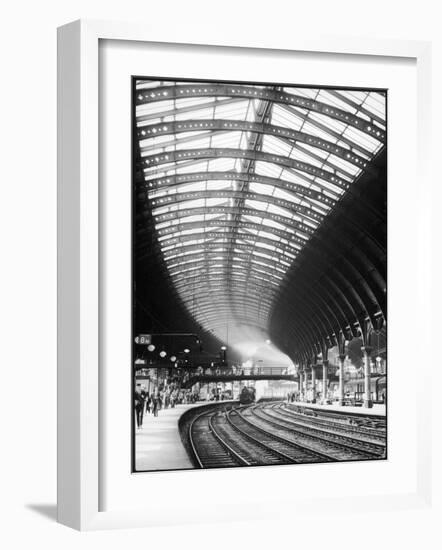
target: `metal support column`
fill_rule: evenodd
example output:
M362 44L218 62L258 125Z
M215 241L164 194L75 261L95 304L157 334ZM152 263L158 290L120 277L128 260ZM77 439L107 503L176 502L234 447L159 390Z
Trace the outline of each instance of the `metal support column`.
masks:
M316 366L312 365L312 403L316 403L316 372L315 367Z
M299 399L302 400L303 386L303 371L301 370L299 370Z
M339 355L339 405L342 406L344 405L345 395L345 388L344 369L344 365L346 356L344 355Z
M305 372L304 381L305 386L304 391L304 401L307 401L308 391L308 372L306 368Z
M372 348L369 346L362 347L364 363L364 389L363 406L367 408L371 408L373 406L373 402L371 398L371 364L370 364Z
M327 360L323 360L323 387L322 404L326 404L327 400L328 386L328 367L329 361Z

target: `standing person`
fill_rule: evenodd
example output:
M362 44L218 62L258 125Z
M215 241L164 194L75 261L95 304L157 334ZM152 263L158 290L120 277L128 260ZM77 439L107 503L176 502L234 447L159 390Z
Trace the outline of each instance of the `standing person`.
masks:
M135 390L134 401L136 417L137 427L139 429L141 429L143 422L144 400L141 389L141 384L137 384Z
M154 394L152 397L152 412L155 418L156 417L158 416L158 412L159 398L158 394Z
M147 392L145 401L146 409L146 414L150 413L151 399L150 395Z

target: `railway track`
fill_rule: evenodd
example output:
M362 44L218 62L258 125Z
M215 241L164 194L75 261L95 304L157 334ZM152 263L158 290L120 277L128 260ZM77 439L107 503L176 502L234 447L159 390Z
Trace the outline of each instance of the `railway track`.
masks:
M309 417L295 416L286 413L277 407L273 406L265 409L261 412L276 420L281 420L284 425L288 425L296 431L308 430L309 433L314 433L328 437L333 440L345 442L354 447L364 450L372 451L373 453L382 455L385 448L385 434L381 439L379 436L371 437L365 433L361 434L354 429L347 430L347 428L342 426L336 426L336 424L328 425L323 421L319 423Z
M331 457L326 454L319 451L305 448L294 441L282 435L255 425L246 419L241 408L230 411L227 415L227 419L231 427L246 440L251 441L258 445L269 454L278 455L284 459L286 463L305 463L330 461Z
M382 444L386 438L386 430L379 428L372 428L365 426L359 426L355 427L354 423L350 424L348 419L339 421L334 420L334 417L328 418L324 415L318 415L316 412L315 415L298 412L288 407L284 404L279 403L271 407L279 412L279 413L287 418L296 419L307 422L312 425L336 431L345 434L353 435L358 439L366 439L372 442L379 442Z
M187 435L196 467L209 468L305 463L382 458L385 454L385 444L354 437L348 432L343 431L333 423L329 429L317 421L309 425L310 417L299 419L281 408L281 404L272 404L262 406L256 405L237 407L229 410L211 409L200 413L190 422Z
M373 429L374 433L368 437L366 431L358 432L356 428L333 420L329 422L285 408L281 403L242 406L224 410L217 408L201 412L192 419L187 430L187 435L196 468L214 468L322 462L377 459L385 457L385 439L381 438L379 430Z
M288 405L285 402L281 404L286 410L296 414L300 414L317 419L321 419L341 425L357 427L359 431L368 431L371 433L378 432L381 434L385 435L386 427L386 422L385 418L372 416L368 414L362 416L352 413L347 413L343 414L336 411L316 409L311 408L307 405L303 405L301 406L293 404Z
M211 411L201 413L194 418L190 424L188 431L188 435L190 444L196 463L199 468L247 466L252 464L236 452L218 432L213 425L213 417L218 413Z
M227 411L214 411L204 412L195 417L189 427L189 439L196 463L199 468L227 467L257 465L278 465L305 462L314 462L330 460L327 456L306 450L299 446L269 433L266 438L262 438L262 431L257 429L244 429L238 414L235 410Z
M322 429L310 426L306 424L302 425L277 415L274 411L269 411L267 407L258 407L254 406L249 408L249 414L253 422L265 429L272 429L278 433L294 440L301 445L314 450L319 450L330 457L335 460L358 460L378 458L383 458L385 455L385 445L358 440L348 436Z

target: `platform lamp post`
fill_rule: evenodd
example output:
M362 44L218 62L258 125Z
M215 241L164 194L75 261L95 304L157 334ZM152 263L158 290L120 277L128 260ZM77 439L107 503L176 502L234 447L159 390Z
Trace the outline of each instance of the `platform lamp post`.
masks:
M227 353L227 348L224 344L222 347L221 345L221 362L223 366L227 366L227 356L226 351Z

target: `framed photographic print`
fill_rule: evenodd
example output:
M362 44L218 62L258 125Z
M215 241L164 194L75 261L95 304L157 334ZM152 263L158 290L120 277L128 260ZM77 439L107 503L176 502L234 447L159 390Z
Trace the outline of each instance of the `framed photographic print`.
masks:
M386 458L387 346L386 331L387 277L387 90L320 88L272 83L164 80L160 78L133 77L133 265L134 471L295 464Z
M425 160L429 104L427 100L428 44L384 41L276 39L271 46L252 36L226 43L221 37L208 44L182 36L161 37L142 26L81 21L59 30L59 522L82 529L239 519L228 503L233 491L246 519L268 516L267 503L283 504L274 514L322 512L338 501L343 511L357 503L361 508L423 505L428 497L431 475L425 464L429 434L422 427L429 407L416 386L409 387L414 368L404 341L410 316L422 315L429 302L427 239L427 200L431 189ZM424 336L412 352L424 358L428 353ZM210 486L217 495L209 508L203 497ZM186 496L186 506L167 497L171 491ZM409 429L405 437L401 428L405 412ZM153 507L144 495L158 495Z

